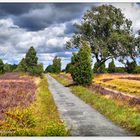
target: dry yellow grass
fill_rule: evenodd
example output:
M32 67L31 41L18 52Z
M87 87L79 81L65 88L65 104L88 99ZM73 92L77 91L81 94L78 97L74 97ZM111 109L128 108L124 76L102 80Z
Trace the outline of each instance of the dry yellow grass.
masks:
M100 74L94 75L94 77L93 81L101 80L106 79L111 79L109 78L113 79L116 79L128 77L140 77L140 74L128 74L122 73L124 74Z
M110 88L120 91L131 94L135 95L140 96L140 81L135 80L121 79L119 78L134 77L140 77L140 74L103 74L99 75L95 75L94 80L93 78L93 82L97 83ZM105 79L109 79L111 80L104 82L103 80Z

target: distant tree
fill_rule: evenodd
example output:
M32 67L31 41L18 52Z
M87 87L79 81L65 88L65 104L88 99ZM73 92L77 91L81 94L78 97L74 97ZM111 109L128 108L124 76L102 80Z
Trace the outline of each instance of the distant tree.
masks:
M35 49L32 47L30 47L30 48L26 54L25 59L25 60L27 71L28 73L30 71L31 73L30 69L31 71L32 67L37 66L37 62L38 58L37 58Z
M112 61L109 63L108 70L109 73L114 73L116 69L115 64L113 58Z
M65 72L65 69L62 69L61 72Z
M73 54L72 58L71 59L71 65L72 63L71 71L71 75L74 81L78 84L83 85L87 85L91 84L92 79L92 75L91 60L91 50L87 43L88 42L83 41L82 43L81 41L81 46L82 46L77 54Z
M0 60L0 74L4 73L4 64L1 58Z
M6 63L5 65L4 63L4 71L7 72L11 72L12 70L11 69L11 65Z
M56 73L60 73L61 71L61 59L56 56L55 56L53 60L53 72Z
M9 72L16 71L14 70L18 67L17 66L16 64L11 65L13 64L9 64L7 63L5 64L4 65L4 70L5 72Z
M32 75L37 75L38 76L42 74L43 70L43 65L42 64L38 64L37 61L38 61L38 57L36 56L36 52L34 48L32 47L30 47L30 48L26 54L25 58L26 72L28 72Z
M137 66L134 72L135 73L140 74L140 66Z
M12 72L13 71L17 68L17 64L16 64L11 65L10 63L11 67Z
M135 61L131 62L127 61L126 66L126 71L129 73L135 73L137 66L136 62Z
M106 73L107 72L105 67L105 63L101 63L103 64L97 62L94 64L93 73L98 73L98 74L102 73ZM100 66L99 67L99 65L100 65Z
M25 63L25 58L23 58L18 65L15 71L22 72L26 72L27 68L26 61Z
M53 65L48 65L45 70L45 73L49 72L52 73L54 72Z
M27 53L26 52L25 58L22 59L18 65L15 71L23 72L27 72L32 75L40 76L43 72L44 70L43 71L43 66L42 64L38 64L38 58L37 58L35 49L32 47L30 47L30 48Z
M69 63L66 65L65 72L67 73L71 73L72 69L72 65L73 64Z

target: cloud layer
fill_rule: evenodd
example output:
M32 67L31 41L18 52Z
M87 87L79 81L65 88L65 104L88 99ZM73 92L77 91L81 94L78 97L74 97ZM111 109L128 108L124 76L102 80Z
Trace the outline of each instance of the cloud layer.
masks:
M66 41L70 39L74 31L73 24L78 21L82 18L84 12L94 6L101 5L101 3L95 4L77 4L66 4L61 4L0 4L0 57L3 59L5 63L18 63L28 50L30 46L34 46L37 52L39 58L39 62L43 63L45 67L50 64L54 56L57 55L62 58L63 68L70 60L71 55L74 50L67 50L64 45ZM138 4L124 3L113 3L112 5L116 6L117 8L121 8L127 18L130 18L133 22L133 26L135 33L139 29L140 25L140 9Z

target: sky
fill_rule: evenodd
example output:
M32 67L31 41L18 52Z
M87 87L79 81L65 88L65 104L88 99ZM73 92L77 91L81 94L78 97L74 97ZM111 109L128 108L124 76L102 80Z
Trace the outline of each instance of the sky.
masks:
M132 20L135 35L140 28L140 8L139 4L135 3L82 3L47 3L43 4L35 3L14 3L10 4L10 3L5 4L0 2L0 58L3 59L4 63L18 64L20 60L24 57L28 49L32 46L36 49L39 63L43 63L45 69L47 65L52 64L53 59L56 55L60 57L62 61L62 68L65 68L66 64L70 62L71 54L77 50L73 49L66 49L65 44L71 37L75 30L73 24L80 22L83 16L84 12L93 7L98 6L104 4L111 4L116 7L121 9L127 18ZM121 63L116 61L116 66L121 66ZM94 63L94 58L93 61Z

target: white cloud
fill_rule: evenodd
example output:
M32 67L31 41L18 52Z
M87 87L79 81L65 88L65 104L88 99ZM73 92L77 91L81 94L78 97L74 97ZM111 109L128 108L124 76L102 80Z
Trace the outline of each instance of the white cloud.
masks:
M64 32L66 27L64 23L60 24L56 24L47 28L43 29L45 30L33 31L28 31L22 28L20 28L14 24L12 19L4 19L0 20L0 31L1 29L0 36L0 51L1 57L4 61L5 63L9 62L10 63L16 63L20 61L25 55L25 54L29 48L29 47L34 46L34 47L37 51L39 58L39 62L41 62L46 65L47 64L51 62L55 55L57 55L57 51L60 52L62 52L61 55L66 55L64 51L64 45L69 38Z

